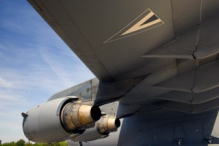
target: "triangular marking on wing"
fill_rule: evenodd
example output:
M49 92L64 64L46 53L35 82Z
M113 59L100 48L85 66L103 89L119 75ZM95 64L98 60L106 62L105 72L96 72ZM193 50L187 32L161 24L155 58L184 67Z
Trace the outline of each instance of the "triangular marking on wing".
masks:
M136 18L133 21L123 28L118 32L104 42L105 43L106 43L119 40L124 38L132 36L146 31L161 25L165 23L153 12L149 9L148 9L145 11Z
M148 27L156 24L160 22L161 22L161 20L155 16L153 12L151 12L147 15L137 23L121 35L124 35L129 34L137 31ZM151 21L147 21L151 18L154 18L152 17L156 17L155 20Z
M154 15L151 17L142 24L141 25L141 26L148 23L156 20L159 19L156 15Z

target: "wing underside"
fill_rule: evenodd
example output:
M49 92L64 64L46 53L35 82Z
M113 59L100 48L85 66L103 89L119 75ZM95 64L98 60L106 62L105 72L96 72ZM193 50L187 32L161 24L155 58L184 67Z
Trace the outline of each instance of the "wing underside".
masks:
M101 1L95 0L91 1L43 0L28 0L37 11L85 64L97 77L101 81L118 81L145 76L145 79L121 99L121 103L126 104L138 105L146 104L155 105L159 108L164 108L191 113L197 113L216 108L218 107L219 95L219 79L217 76L219 73L219 63L218 59L219 45L219 20L218 16L219 1L199 0L186 0L182 1L174 0L155 0L131 1L127 2L114 0L108 1Z

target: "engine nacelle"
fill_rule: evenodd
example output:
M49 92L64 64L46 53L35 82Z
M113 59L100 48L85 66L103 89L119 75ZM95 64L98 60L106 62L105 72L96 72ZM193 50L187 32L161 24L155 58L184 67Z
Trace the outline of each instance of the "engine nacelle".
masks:
M116 116L110 116L106 115L102 117L101 118L99 121L97 121L94 128L91 128L84 131L83 133L73 137L72 140L76 142L89 141L96 140L102 138L104 138L108 136L110 132L116 131L120 125L120 120L115 117Z
M25 135L28 139L32 141L45 143L62 141L68 139L70 135L84 132L84 130L80 130L81 128L86 126L100 119L101 115L101 111L100 111L99 107L93 107L88 105L84 105L79 98L60 98L58 99L52 100L42 104L30 110L27 114L23 114L24 118L23 123L23 130Z

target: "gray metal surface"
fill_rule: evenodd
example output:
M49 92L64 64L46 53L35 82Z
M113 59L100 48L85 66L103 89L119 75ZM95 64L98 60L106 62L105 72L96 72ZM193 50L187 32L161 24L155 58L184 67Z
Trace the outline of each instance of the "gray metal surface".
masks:
M95 141L87 142L82 142L83 146L112 146L116 145L123 146L178 146L177 141L178 139L182 138L183 142L182 146L186 145L187 146L210 146L206 139L210 135L214 137L212 144L217 144L219 141L215 134L218 123L216 126L215 122L218 122L218 111L214 111L202 114L192 115L184 114L167 110L159 110L152 112L145 112L142 108L142 111L140 111L133 116L128 118L123 119L122 123L122 127L119 129L117 133L112 133L105 139L100 139Z
M188 30L188 28L191 28L199 24L200 22L200 14L202 10L201 11L202 0L192 0L194 1L186 0L181 1L175 0L171 0L172 4L173 18L173 24L174 28L175 36L179 35Z
M198 104L210 101L218 98L219 96L219 88L217 88L219 87L215 88L211 90L205 91L207 92L196 93L192 93L176 91L172 91L158 96L156 98L162 99L165 100L180 102L186 103L189 104Z
M135 1L131 1L125 5L123 1L74 1L56 0L48 1L34 0L36 1L28 0L34 5L40 7L38 11L51 26L62 38L79 57L91 70L100 80L118 80L136 77L140 75L135 72L136 68L139 68L145 64L145 60L140 57L146 52L166 43L173 39L173 33L171 3L169 0L165 0L161 1L157 0L146 0L136 3ZM165 24L137 35L109 43L103 43L109 38L126 26L148 8L149 8L157 14ZM128 74L125 76L120 76L123 74ZM123 59L120 58L122 54ZM143 71L141 75L144 75Z
M57 115L57 111L59 108L60 104L64 104L61 102L67 99L65 98L60 98L55 100L39 105L28 112L28 117L24 119L23 129L25 134L29 140L37 142L52 142L65 140L69 138L69 133L66 132L63 128L60 121L59 115Z
M178 91L182 91L196 93L204 92L215 88L219 86L219 81L217 76L219 73L219 61L214 61L210 63L209 63L186 72L175 77L171 79L155 85L157 87L165 88Z
M124 1L110 0L112 1L87 0L83 1L53 0L28 0L38 12L94 74L97 78L83 83L60 92L51 97L49 100L53 100L65 96L77 96L82 98L90 104L102 105L109 104L102 108L107 113L116 115L121 118L126 117L120 130L101 140L83 143L83 145L175 145L178 138L185 138L184 145L191 146L200 145L207 146L204 136L211 136L212 128L217 116L217 110L212 113L205 113L210 110L218 109L219 101L218 59L219 45L218 41L219 37L219 2L216 0L161 0ZM150 21L155 24L144 23L138 24L149 16L150 13L160 22ZM112 104L113 110L110 112L110 103L119 99L119 106ZM134 31L126 35L125 33L131 29ZM136 116L130 116L137 112ZM219 143L216 139L214 143Z
M52 100L63 97L68 96L76 96L83 99L85 101L94 101L94 104L97 105L101 105L118 100L124 96L125 94L142 81L143 77L139 77L139 78L114 82L102 82L97 79L96 78L85 82L80 84L76 86L71 87L65 90L55 94L51 97L50 96L49 101Z
M219 24L218 13L215 13L214 15L210 17L204 22L200 25L199 36L199 40L197 42L197 51L193 54L197 57L195 58L204 58L210 56L219 52L219 45L218 41L219 37L218 35L219 31Z
M103 135L102 135L97 131L96 127L88 129L86 131L76 137L75 137L71 139L75 142L87 141L91 141L99 139L105 136Z
M196 27L186 32L181 36L177 37L176 39L171 42L167 44L162 47L155 49L149 52L142 56L143 57L163 58L176 58L189 59L193 59L193 53L196 49L197 38L198 34L198 28Z

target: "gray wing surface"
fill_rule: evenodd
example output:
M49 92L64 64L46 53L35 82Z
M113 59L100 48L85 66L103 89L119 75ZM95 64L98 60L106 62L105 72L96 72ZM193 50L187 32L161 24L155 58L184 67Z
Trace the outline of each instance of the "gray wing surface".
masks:
M127 2L123 1L101 1L97 0L91 1L78 1L56 0L29 0L29 1L39 13L59 35L94 74L101 80L120 80L148 74L155 71L174 60L162 59L162 65L160 60L148 59L142 57L145 53L165 44L174 39L174 30L172 20L172 15L171 2L168 0L161 1L157 0L145 1L138 2L134 1ZM126 28L124 28L148 9L154 12L164 23L164 24L143 32L135 31L139 34L129 34L121 37L121 33L133 26L135 22ZM148 14L143 15L143 17Z
M120 103L129 104L155 104L159 107L194 113L217 107L216 102L219 96L219 79L217 76L219 73L218 51L219 53L219 20L218 16L219 6L219 1L215 0L161 0L124 1L114 0L107 1L99 0L86 0L82 1L70 0L28 0L38 12L66 43L85 64L97 77L101 81L116 81L146 76L144 80L122 99Z

